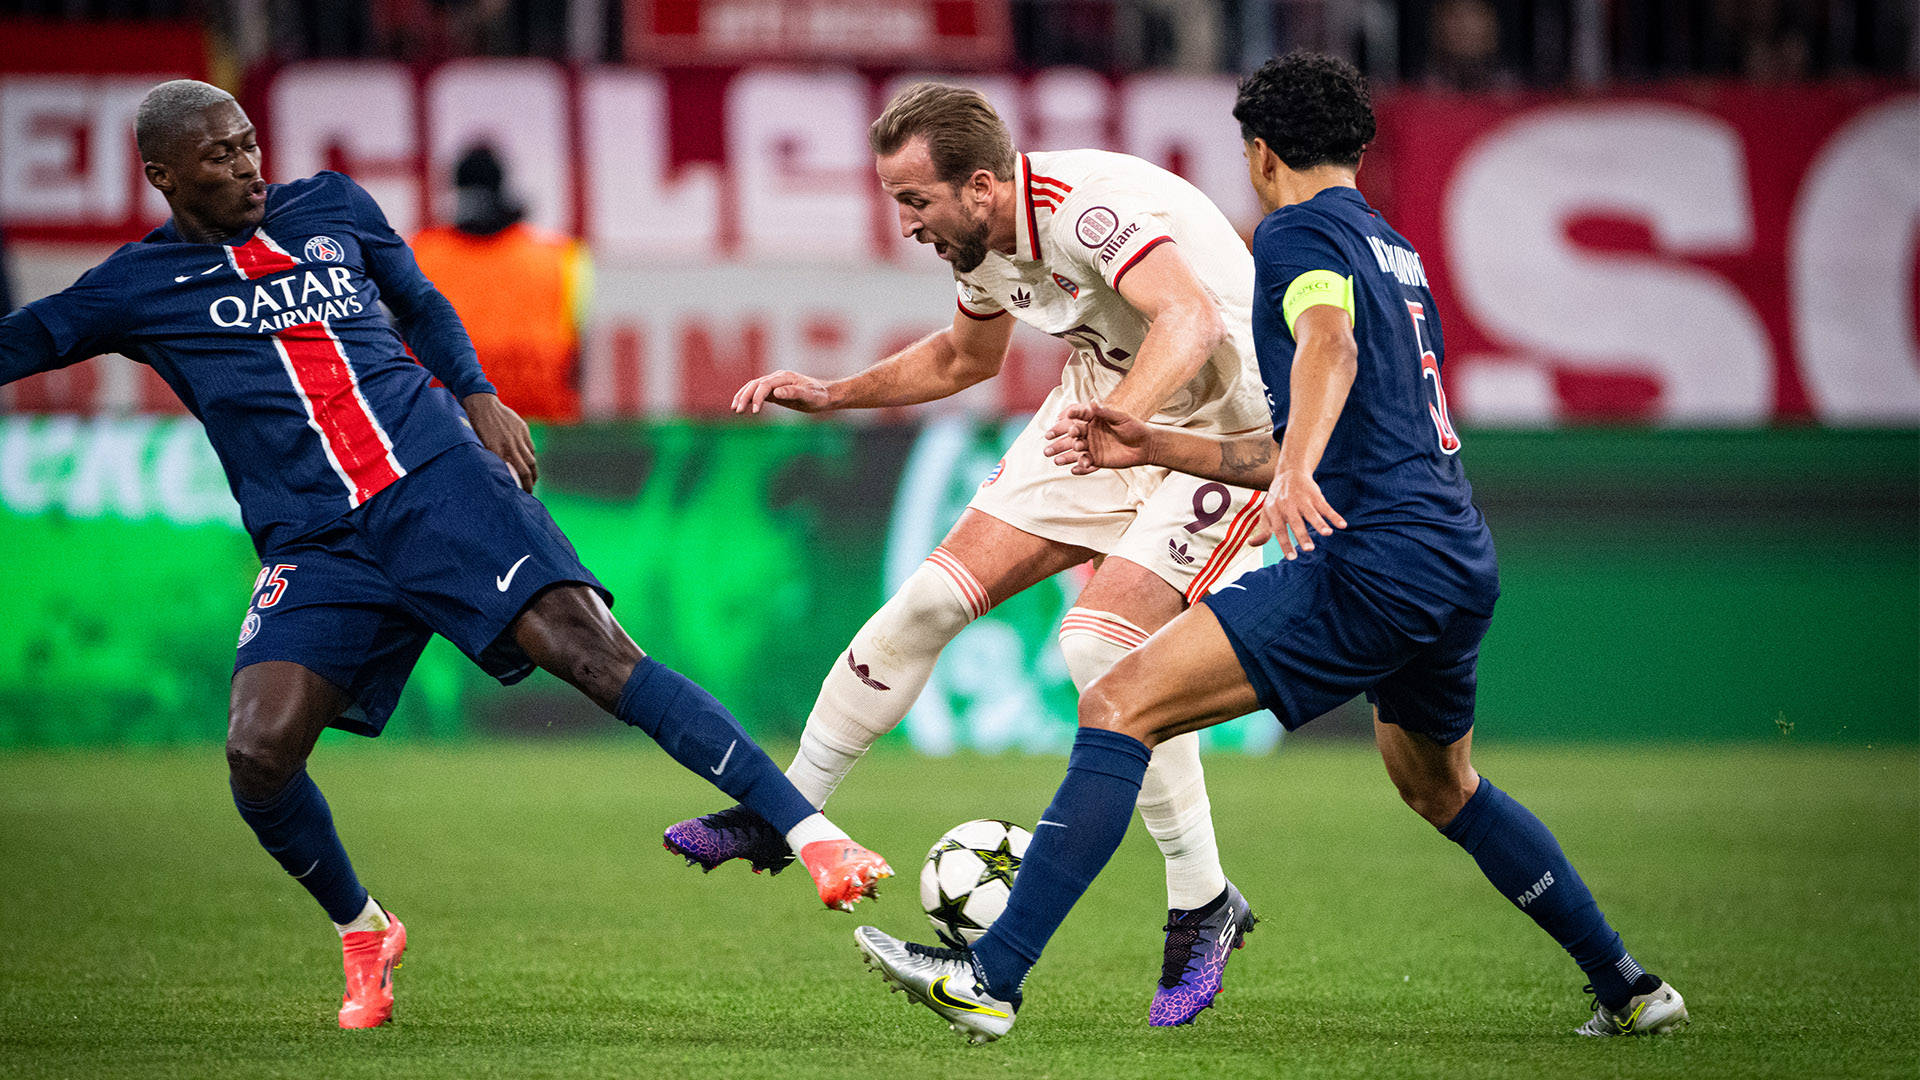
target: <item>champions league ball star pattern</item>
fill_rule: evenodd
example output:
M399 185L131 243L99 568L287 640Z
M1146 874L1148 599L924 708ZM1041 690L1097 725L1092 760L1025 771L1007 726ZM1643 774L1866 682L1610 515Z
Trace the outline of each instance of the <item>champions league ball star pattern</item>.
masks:
M1023 857L1032 838L1028 830L1009 822L992 818L966 822L948 831L929 851L920 876L921 901L939 938L949 947L966 947L983 935L1004 909Z

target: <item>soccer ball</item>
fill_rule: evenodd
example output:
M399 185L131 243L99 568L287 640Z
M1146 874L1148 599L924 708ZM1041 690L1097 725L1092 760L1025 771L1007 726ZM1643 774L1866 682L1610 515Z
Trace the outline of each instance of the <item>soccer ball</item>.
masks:
M939 938L950 947L967 947L983 935L1005 908L1018 868L1032 837L1026 829L1004 820L984 819L966 822L948 831L928 852L920 877L921 902Z

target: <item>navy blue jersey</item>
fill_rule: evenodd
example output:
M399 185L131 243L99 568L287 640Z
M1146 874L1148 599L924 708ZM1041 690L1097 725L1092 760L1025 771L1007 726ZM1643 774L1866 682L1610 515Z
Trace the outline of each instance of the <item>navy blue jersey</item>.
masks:
M185 242L170 221L138 243L125 245L63 292L34 302L0 322L0 383L116 351L154 367L205 426L255 545L262 553L340 517L451 446L477 441L454 395L491 390L452 308L424 276L371 197L347 176L326 171L308 179L270 187L261 225L219 245ZM416 365L381 308L388 306L422 362Z
M1296 347L1287 310L1289 290L1296 284L1348 289L1359 358L1355 382L1314 475L1327 501L1349 524L1329 538L1315 538L1331 557L1474 611L1490 614L1499 588L1492 542L1458 457L1460 442L1448 416L1440 376L1444 350L1439 319L1421 261L1411 245L1372 211L1356 189L1331 186L1303 204L1279 208L1260 224L1251 243L1257 282L1253 321L1257 356L1277 430L1285 428L1290 400L1290 375ZM1295 290L1294 314L1304 301Z

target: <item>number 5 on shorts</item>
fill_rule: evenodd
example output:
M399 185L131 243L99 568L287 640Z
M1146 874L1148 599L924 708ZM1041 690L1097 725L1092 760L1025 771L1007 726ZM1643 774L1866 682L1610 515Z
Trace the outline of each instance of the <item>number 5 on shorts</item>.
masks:
M256 602L255 607L259 609L271 608L278 603L288 584L283 575L298 568L291 564L277 564L269 570L263 570L263 577L256 584L256 593L264 586L270 590Z

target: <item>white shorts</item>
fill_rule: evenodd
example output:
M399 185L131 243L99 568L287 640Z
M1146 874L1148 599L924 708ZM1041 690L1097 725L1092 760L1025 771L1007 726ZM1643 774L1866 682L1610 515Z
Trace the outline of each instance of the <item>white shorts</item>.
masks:
M1260 549L1245 544L1258 522L1265 493L1147 466L1074 475L1067 466L1056 465L1042 451L1047 441L1043 435L1065 404L1065 389L1056 389L1017 438L971 500L968 506L1042 538L1125 558L1154 572L1183 594L1189 604L1246 571L1262 565Z

